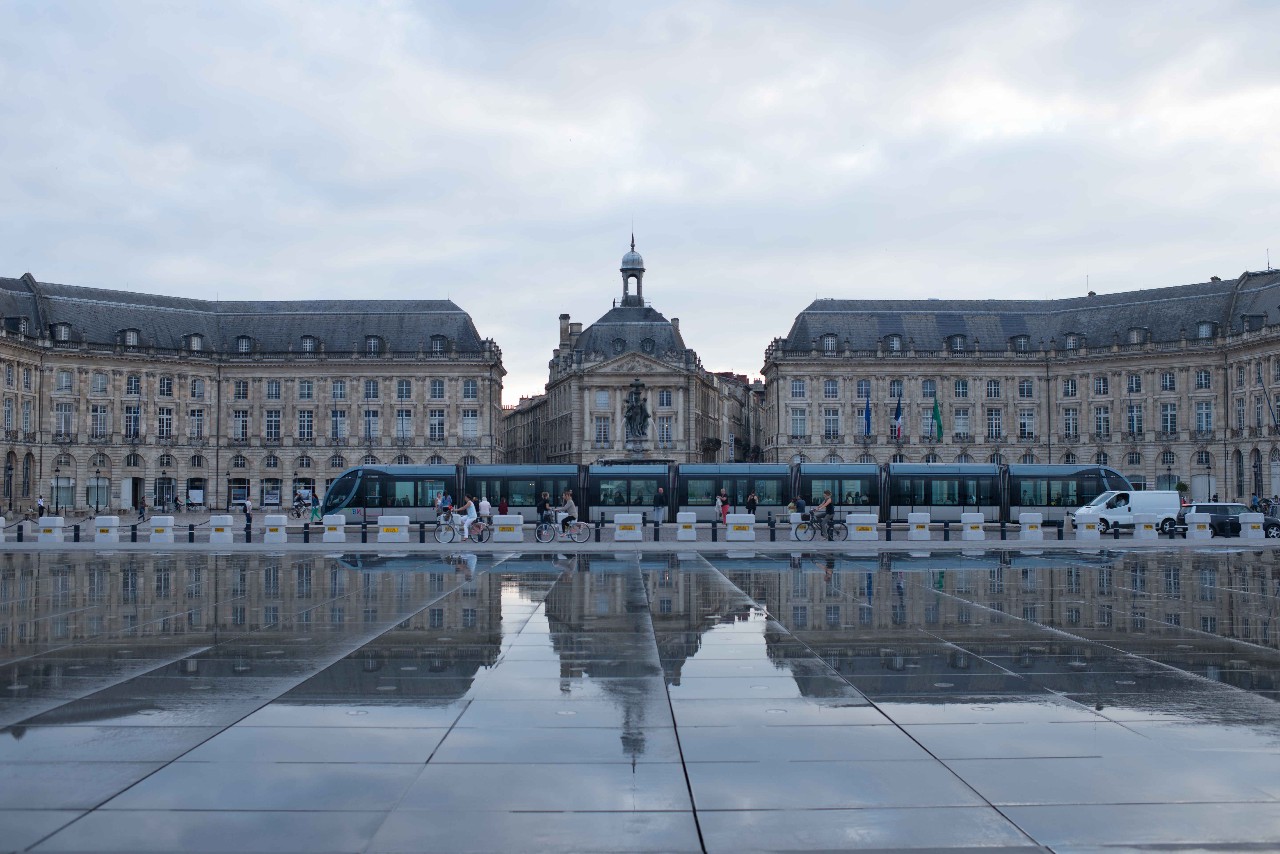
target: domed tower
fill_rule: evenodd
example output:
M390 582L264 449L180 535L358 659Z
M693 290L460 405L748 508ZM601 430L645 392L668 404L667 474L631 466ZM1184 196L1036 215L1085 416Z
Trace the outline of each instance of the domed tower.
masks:
M643 259L639 253L635 251L635 241L632 233L630 251L623 256L620 268L624 286L622 306L643 306L642 283L645 270ZM635 295L630 294L630 283L634 279L636 287Z

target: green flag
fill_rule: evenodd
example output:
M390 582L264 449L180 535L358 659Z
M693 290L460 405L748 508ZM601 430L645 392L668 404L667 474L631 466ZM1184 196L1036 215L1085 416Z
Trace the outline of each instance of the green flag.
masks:
M941 417L940 406L936 395L934 401L932 419L933 417L935 435L938 441L942 441L943 431Z

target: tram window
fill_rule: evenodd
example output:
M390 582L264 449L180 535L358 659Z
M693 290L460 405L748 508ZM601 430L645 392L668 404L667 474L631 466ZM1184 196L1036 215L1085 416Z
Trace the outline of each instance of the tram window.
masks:
M359 496L355 504L369 508L378 508L383 507L384 491L381 477L367 472L362 480Z
M601 506L623 505L628 503L628 483L626 479L609 479L600 481L599 492Z
M688 483L688 506L708 506L713 504L718 489L716 480L709 478L689 478Z
M630 480L630 504L640 506L651 506L653 498L657 491L658 481L652 478L634 478Z
M330 488L325 504L326 510L339 508L347 503L356 484L357 476L356 472L348 472L337 480Z
M413 506L415 498L415 482L407 479L398 479L391 481L389 491L390 502L388 506L401 507Z
M757 479L755 483L755 490L759 504L766 505L780 505L787 504L789 499L783 496L783 485L782 480L775 478Z
M536 481L512 479L507 482L510 493L508 500L510 505L523 506L533 506L537 504L538 493Z

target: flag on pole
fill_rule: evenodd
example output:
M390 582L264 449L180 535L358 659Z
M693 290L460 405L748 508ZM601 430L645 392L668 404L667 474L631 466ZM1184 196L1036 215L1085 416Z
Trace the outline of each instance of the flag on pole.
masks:
M897 403L893 419L893 437L896 439L901 439L902 435L903 418L902 413L902 397L900 393Z
M864 401L864 436L869 436L872 428L871 421L870 402L869 398Z
M936 395L934 399L932 418L934 423L934 432L937 440L941 442L943 435L943 431L941 421L941 415L940 406Z

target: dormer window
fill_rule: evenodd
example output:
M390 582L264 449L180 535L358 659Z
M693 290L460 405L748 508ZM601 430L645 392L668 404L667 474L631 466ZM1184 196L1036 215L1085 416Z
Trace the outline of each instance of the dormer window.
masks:
M383 348L382 341L378 336L366 336L365 341L365 346L366 354L371 355L377 355L381 353Z
M18 321L18 331L22 334L27 334L29 327L29 323L27 317L21 317Z
M1015 352L1022 353L1030 352L1030 339L1028 335L1019 335L1013 337L1011 341L1012 348Z
M236 348L238 353L245 354L252 352L253 342L249 336L239 336L236 340Z
M1064 339L1064 348L1069 351L1079 350L1083 345L1083 336L1075 333L1068 333Z
M445 351L446 340L444 336L435 335L430 338L430 352L438 354Z
M132 348L139 346L140 334L139 330L133 329L123 330L123 340L124 346Z
M947 347L950 352L959 353L965 352L967 344L966 335L958 334L947 337Z
M1132 345L1141 344L1145 343L1147 338L1147 331L1145 328L1135 327L1129 329L1127 335L1127 342Z
M317 349L317 339L313 336L308 335L301 338L301 352L306 353L314 353Z
M1197 333L1196 337L1202 340L1213 339L1216 335L1217 323L1210 321L1199 321L1196 327Z
M199 334L190 334L187 339L187 347L190 352L200 352L203 348L203 336Z
M837 352L837 337L833 334L826 334L821 337L822 352L828 354L833 354Z
M58 323L53 325L52 331L54 340L60 342L66 342L70 340L71 329L70 324L64 323Z
M885 339L886 343L886 349L890 352L902 352L902 336L895 334L891 334Z

